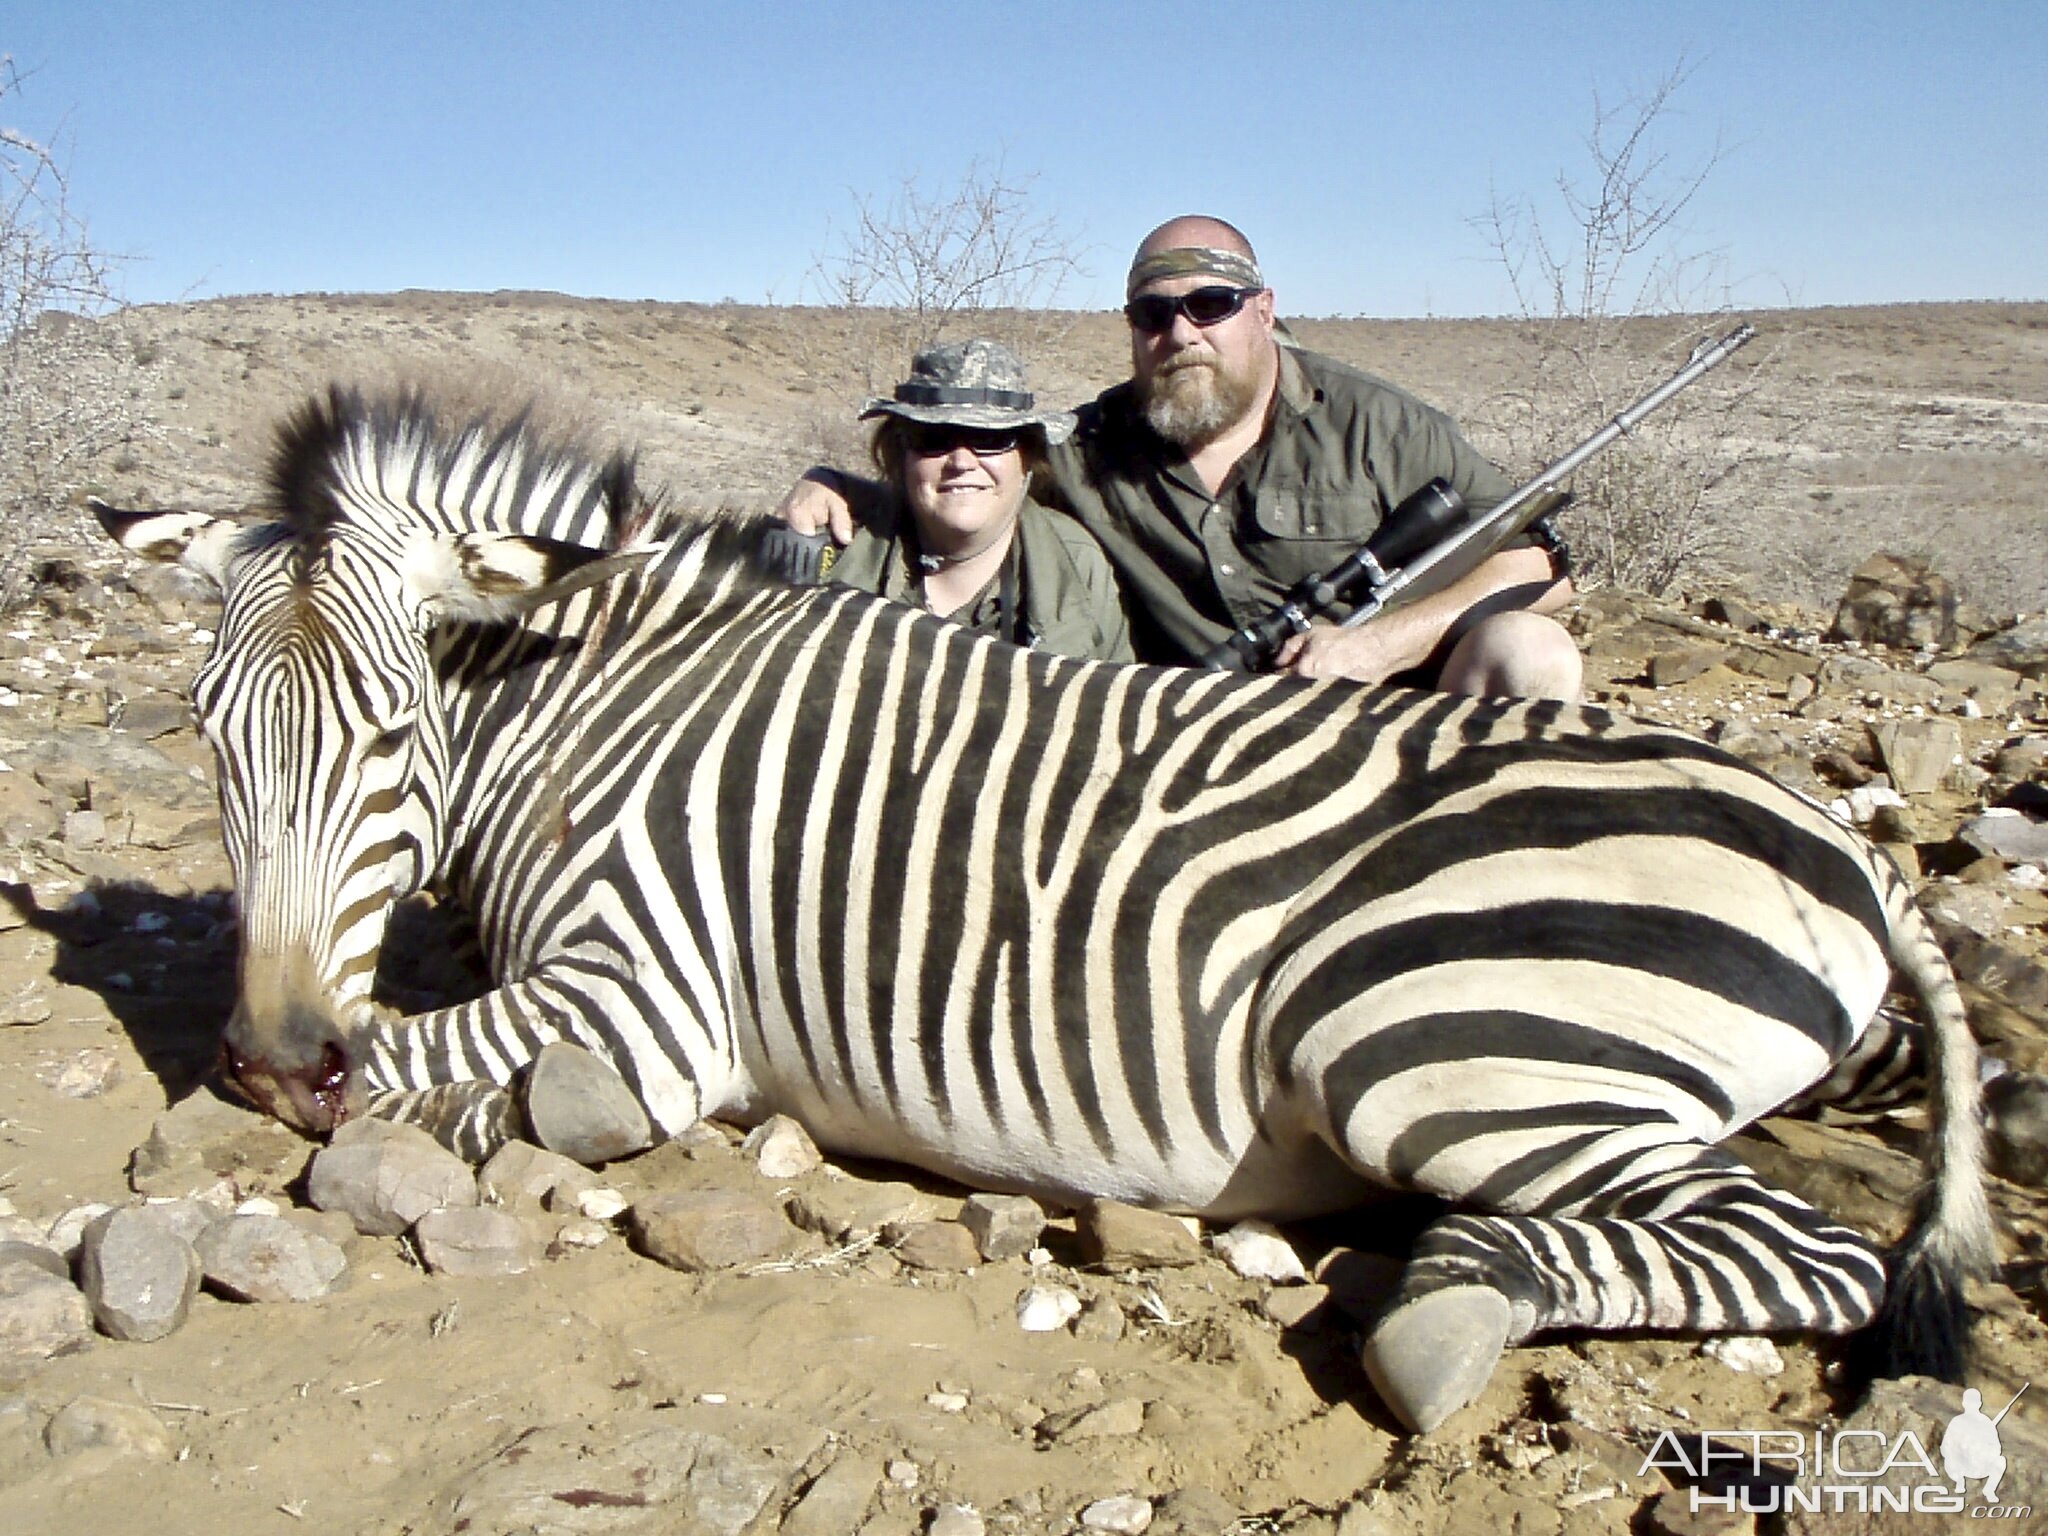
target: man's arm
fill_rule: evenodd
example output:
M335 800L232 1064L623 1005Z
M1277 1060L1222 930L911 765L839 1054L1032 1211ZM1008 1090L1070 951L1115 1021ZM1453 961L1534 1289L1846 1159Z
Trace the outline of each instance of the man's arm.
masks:
M882 494L882 484L820 465L806 470L774 511L800 534L813 534L827 529L838 546L850 545L855 532Z
M1447 637L1497 613L1520 609L1550 615L1570 601L1571 581L1556 576L1549 552L1539 547L1513 547L1497 552L1451 585L1411 604L1394 608L1353 629L1320 623L1282 643L1274 669L1306 677L1344 677L1373 684L1427 661Z

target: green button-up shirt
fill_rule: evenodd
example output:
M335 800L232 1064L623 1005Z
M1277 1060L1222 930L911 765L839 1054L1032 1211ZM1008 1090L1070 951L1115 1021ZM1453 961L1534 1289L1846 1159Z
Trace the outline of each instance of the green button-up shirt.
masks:
M1065 655L1116 661L1133 660L1125 612L1115 578L1097 543L1069 517L1027 500L1020 510L1012 553L1021 590L1015 632L1006 632L993 590L950 617L976 632ZM879 497L867 508L864 524L830 569L829 580L916 606L925 607L922 579L903 530L908 516L893 498Z
M1083 408L1074 437L1050 451L1038 497L1070 512L1101 542L1124 589L1139 659L1185 665L1279 603L1296 582L1330 569L1366 542L1390 510L1433 478L1444 477L1466 499L1469 517L1496 505L1514 488L1459 432L1448 416L1384 381L1317 354L1281 346L1277 392L1268 428L1213 497L1178 446L1166 442L1145 422L1131 382L1114 387ZM1479 549L1460 565L1401 593L1397 605L1464 575L1492 550Z

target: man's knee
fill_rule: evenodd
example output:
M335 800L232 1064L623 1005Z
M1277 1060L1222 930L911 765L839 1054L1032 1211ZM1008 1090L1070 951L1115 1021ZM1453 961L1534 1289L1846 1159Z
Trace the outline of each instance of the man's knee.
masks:
M1459 640L1444 667L1439 684L1441 690L1481 697L1551 698L1573 703L1578 699L1583 681L1583 662L1575 642L1559 622L1524 610L1488 617Z

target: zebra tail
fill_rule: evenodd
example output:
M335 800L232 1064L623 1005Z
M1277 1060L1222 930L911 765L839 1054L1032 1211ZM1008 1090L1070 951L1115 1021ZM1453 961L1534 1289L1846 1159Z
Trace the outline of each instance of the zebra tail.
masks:
M1892 963L1918 996L1925 1019L1930 1126L1926 1143L1927 1178L1906 1234L1888 1257L1889 1284L1874 1327L1875 1363L1879 1376L1926 1375L1950 1382L1961 1378L1968 1349L1970 1319L1964 1281L1997 1271L1996 1239L1983 1182L1984 1138L1980 1101L1977 1046L1952 972L1927 921L1895 870L1885 869L1892 879L1886 897Z

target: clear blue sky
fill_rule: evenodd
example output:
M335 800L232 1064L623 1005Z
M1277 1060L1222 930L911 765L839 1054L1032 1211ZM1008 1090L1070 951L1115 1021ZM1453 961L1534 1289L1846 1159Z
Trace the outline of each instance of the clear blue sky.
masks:
M1151 3L624 3L0 0L0 49L32 73L0 121L42 135L62 124L77 202L100 244L136 255L124 285L137 301L258 291L539 288L615 298L789 300L857 190L883 194L906 175L940 187L978 157L1036 177L1035 202L1084 248L1091 273L1067 293L1077 307L1114 307L1131 246L1154 222L1184 210L1219 213L1251 234L1287 313L1483 315L1511 308L1503 277L1469 222L1499 190L1541 194L1561 169L1582 170L1595 93L1616 102L1692 60L1659 144L1680 167L1723 153L1689 217L1689 246L1724 251L1742 305L2048 297L2048 3L2037 0L1517 3Z

